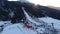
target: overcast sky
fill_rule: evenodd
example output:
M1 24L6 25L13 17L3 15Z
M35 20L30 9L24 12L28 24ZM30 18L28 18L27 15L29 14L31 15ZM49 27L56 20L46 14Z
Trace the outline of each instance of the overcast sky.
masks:
M60 7L60 0L28 0L28 1L33 3L38 4L45 6L52 5L50 6ZM12 1L16 1L18 0L14 0ZM13 0L9 0L11 1Z

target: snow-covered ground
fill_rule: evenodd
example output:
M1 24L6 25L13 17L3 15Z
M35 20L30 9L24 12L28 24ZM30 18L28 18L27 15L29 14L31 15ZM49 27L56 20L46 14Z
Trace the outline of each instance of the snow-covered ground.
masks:
M26 28L24 28L22 22L21 24L19 23L17 24L13 24L4 28L4 30L0 33L3 34L36 34L36 31L31 30ZM54 28L58 29L60 29L60 20L54 19L50 17L45 17L41 18L37 18L41 20L42 20L46 23L50 23L48 24L54 23ZM10 21L0 21L0 25L3 25L3 23L10 23ZM43 28L42 28L43 30L45 29ZM40 29L41 29L41 28L40 27ZM38 28L38 30L39 30L39 29ZM59 30L59 31L60 31L60 30Z
M17 23L19 24L14 24L5 28L2 34L32 34L30 33L34 34L36 33L32 30L27 29L23 27L23 24L21 24Z
M5 27L6 27L10 25L11 25L11 21L0 21L0 27L1 25Z
M47 23L49 24L54 23L54 28L59 29L60 29L60 20L55 19L50 17L44 17L42 18L37 18L41 20L42 20Z

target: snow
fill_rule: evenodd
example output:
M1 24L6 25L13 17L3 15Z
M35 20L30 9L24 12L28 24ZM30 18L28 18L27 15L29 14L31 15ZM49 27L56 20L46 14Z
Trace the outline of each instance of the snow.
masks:
M36 34L36 31L31 30L26 28L24 28L22 23L17 23L19 24L13 24L9 26L5 27L1 34ZM41 20L42 20L47 23L52 24L50 23L54 23L54 28L59 29L60 29L60 22L59 24L60 20L54 19L50 17L43 17L41 18L37 18ZM46 30L45 29L41 27L36 30L39 31L41 33L42 33ZM4 21L6 22L1 21L0 23L2 24L5 23L9 23L11 21Z
M9 13L9 16L11 16L11 19L14 15L14 12L13 11Z
M6 27L8 26L11 25L11 21L0 21L0 26L4 25L2 26Z
M54 28L59 29L60 29L60 20L55 19L50 17L44 17L42 18L37 18L39 19L44 21L44 22L49 24L54 23Z
M37 34L33 31L22 27L24 26L21 24L15 24L13 25L12 25L8 27L4 28L4 29L3 33L0 34Z
M41 27L36 30L40 33L44 33L45 32L45 28L43 28Z

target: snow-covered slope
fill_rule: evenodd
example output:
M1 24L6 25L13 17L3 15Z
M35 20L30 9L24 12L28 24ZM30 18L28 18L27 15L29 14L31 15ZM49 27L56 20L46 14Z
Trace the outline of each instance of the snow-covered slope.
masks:
M10 26L9 26L5 28L3 32L0 34L36 34L36 32L34 32L34 31L23 27L23 24L15 24Z
M0 26L6 27L10 25L11 25L11 21L0 21Z
M60 29L60 20L55 19L50 17L42 17L44 18L39 18L39 19L44 21L44 22L49 24L54 23L54 28L59 29Z
M37 32L33 30L22 27L25 25L21 23L17 23L19 24L13 24L4 28L4 30L0 33L3 34L36 34ZM37 18L39 19L45 22L46 23L50 23L48 24L54 23L54 28L59 29L60 29L60 20L54 19L50 17L45 17L41 18ZM36 29L41 32L43 31L38 30L41 29L40 27L39 29ZM2 20L0 23L4 23ZM43 29L44 31L44 28L42 28ZM8 21L7 20L7 22L8 22Z

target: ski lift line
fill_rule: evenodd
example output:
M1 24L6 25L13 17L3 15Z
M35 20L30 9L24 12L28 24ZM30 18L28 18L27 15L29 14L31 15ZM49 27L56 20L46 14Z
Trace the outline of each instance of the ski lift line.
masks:
M33 23L36 23L38 25L40 23L38 23L32 19L24 9L24 7L22 7L22 9L24 13L26 18Z

